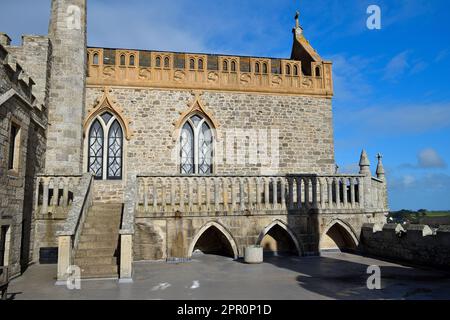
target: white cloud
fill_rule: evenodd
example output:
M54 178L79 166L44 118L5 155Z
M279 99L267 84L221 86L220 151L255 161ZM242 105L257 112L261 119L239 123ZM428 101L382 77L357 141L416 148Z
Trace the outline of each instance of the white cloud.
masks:
M418 157L418 164L420 168L446 168L447 164L446 163L438 153L437 151L432 148L428 148L419 152Z
M410 66L408 59L409 51L405 51L400 53L395 56L390 60L385 68L384 73L384 79L387 80L395 81L396 80L403 75Z

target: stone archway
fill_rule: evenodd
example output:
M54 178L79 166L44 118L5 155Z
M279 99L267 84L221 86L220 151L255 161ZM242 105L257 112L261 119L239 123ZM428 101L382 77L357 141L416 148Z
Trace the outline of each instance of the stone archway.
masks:
M194 238L191 243L188 250L188 256L192 257L193 252L197 249L207 254L215 254L220 255L229 256L237 260L239 256L238 248L235 241L230 233L223 226L216 222L210 222L205 225L199 230Z
M302 250L298 241L294 234L284 222L276 220L266 227L260 234L257 241L257 245L263 246L265 253L270 253L274 255L284 254L297 255L302 256Z
M357 248L359 244L359 241L352 228L340 220L334 220L327 226L321 236L320 243L320 251L331 251L350 252L354 252Z

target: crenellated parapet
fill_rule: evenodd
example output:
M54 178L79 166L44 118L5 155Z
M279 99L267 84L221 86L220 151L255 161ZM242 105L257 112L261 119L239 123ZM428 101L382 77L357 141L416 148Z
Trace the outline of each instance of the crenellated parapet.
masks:
M45 108L44 102L36 97L33 89L35 82L33 79L18 61L14 54L12 54L8 48L0 44L0 65L4 68L9 79L8 84L1 88L0 105L1 105L13 97L17 97L23 102L35 111L36 115L41 115L41 111Z

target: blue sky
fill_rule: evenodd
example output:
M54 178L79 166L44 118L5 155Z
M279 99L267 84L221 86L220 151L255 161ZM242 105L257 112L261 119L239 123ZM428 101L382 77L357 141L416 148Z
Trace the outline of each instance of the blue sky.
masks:
M333 103L335 124L336 158L342 172L355 172L361 149L366 148L375 171L377 151L383 153L389 185L390 205L392 209L450 209L450 11L446 0L370 0L311 0L307 1L269 0L262 1L248 0L209 1L165 0L89 0L89 46L119 47L282 57L290 56L294 12L299 8L301 12L300 20L307 38L322 57L333 61L335 96ZM2 0L2 11L9 13L0 20L0 31L8 33L18 45L21 34L47 34L50 0ZM373 31L366 28L366 9L371 4L380 5L382 14L382 29Z

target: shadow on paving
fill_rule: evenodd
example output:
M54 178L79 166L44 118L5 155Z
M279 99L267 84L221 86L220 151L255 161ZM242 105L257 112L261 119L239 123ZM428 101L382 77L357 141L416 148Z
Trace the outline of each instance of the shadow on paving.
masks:
M372 275L367 273L369 264L351 261L366 258L354 255L335 253L329 256L313 257L265 257L265 262L280 268L287 269L299 273L296 279L299 286L309 291L334 299L354 300L371 299L439 299L450 300L450 273L440 270L422 269L384 263L380 265L381 273L381 290L369 290L367 286L367 280ZM373 260L374 264L379 263L379 260Z

